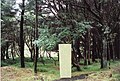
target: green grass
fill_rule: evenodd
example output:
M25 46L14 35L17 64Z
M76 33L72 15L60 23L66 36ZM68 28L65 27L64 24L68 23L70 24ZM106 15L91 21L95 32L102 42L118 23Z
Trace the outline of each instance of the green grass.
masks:
M58 65L55 65L53 60L51 59L44 58L45 65L41 63L40 57L38 60L38 71L43 72L50 72L50 73L55 71L59 71L60 70L56 70L59 66L58 60L57 62L56 60L57 64ZM81 65L80 67L82 71L88 71L86 72L91 71L100 71L105 69L100 69L100 63L99 62L97 63L93 63L90 65L85 65L87 66ZM14 66L19 68L20 66L20 59L18 58L14 59L16 60L8 59L4 61L1 61L1 65L4 66ZM34 67L34 65L30 58L25 58L25 64L26 68L30 68L33 69ZM115 65L120 63L120 61L110 61L110 67L112 67L117 66ZM76 72L76 68L72 68L72 72ZM81 63L83 64L84 62L82 59ZM57 60L57 58L55 58L53 59Z
M51 59L44 58L45 65L41 63L40 57L38 60L38 67L37 65L38 69L38 72L39 74L44 73L42 74L46 75L45 77L48 75L53 77L48 77L52 79L48 81L50 81L54 79L60 78L59 77L59 63L60 62L56 61L58 63L55 65L53 60ZM77 71L76 68L72 68L72 75L74 76L86 73L89 73L94 72L99 73L100 71L104 71L109 70L108 68L104 69L100 69L100 63L98 62L96 63L91 63L91 65L86 65L88 66L81 65L80 67L82 71ZM14 62L12 59L4 60L6 61L1 61L1 65L4 66L12 66L17 68L20 69L20 60L19 58L15 58ZM25 68L31 69L33 72L34 66L34 65L30 58L25 58ZM117 67L115 66L120 65L120 61L111 61L110 64L111 69L113 67ZM116 73L114 73L114 78L118 78L118 81L120 80L120 75ZM84 63L83 59L82 61L81 59L81 63ZM55 58L53 59L57 60L57 58ZM49 79L45 80L47 81Z

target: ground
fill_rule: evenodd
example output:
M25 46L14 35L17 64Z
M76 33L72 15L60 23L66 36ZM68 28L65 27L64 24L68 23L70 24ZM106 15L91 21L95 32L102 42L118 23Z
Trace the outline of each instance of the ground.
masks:
M12 60L7 61L3 63L2 61L2 63L4 66L2 67L1 68L2 75L1 80L4 81L120 81L120 61L115 61L113 62L112 60L111 65L111 69L108 68L104 69L100 69L100 64L98 63L96 63L86 66L81 65L81 70L83 71L76 71L76 70L74 67L72 70L72 78L70 79L59 79L59 68L58 64L56 65L54 64L52 60L46 59L45 61L45 65L42 65L44 64L38 62L38 73L36 74L34 74L33 69L33 62L30 62L31 61L27 59L25 65L26 63L26 68L20 68L20 63L16 60L20 60L18 59L16 59L12 64ZM11 63L11 65L6 64L8 63L7 62ZM7 66L6 66L4 65L8 65ZM28 60L29 62L27 62Z

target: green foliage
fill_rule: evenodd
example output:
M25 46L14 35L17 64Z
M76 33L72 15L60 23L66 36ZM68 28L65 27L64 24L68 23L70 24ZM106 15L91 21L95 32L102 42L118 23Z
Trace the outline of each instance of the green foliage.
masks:
M85 30L91 27L90 24L92 22L76 22L76 26L74 30L73 37L76 38L77 36L81 36L83 32L84 33L87 31Z
M36 43L39 48L42 47L43 50L52 50L57 47L58 43L72 43L72 39L78 37L83 33L85 33L86 29L90 27L89 22L81 22L79 23L75 21L76 25L73 31L70 27L64 27L56 28L52 29L54 28L49 28L45 25L42 25L40 29L39 30L40 34L38 40L35 40L34 43L35 45Z
M7 39L8 40L12 40L15 35L16 28L17 29L18 29L16 24L18 23L15 17L16 17L16 13L18 12L18 9L14 7L16 4L16 0L2 0L1 3L1 22L2 20L1 25L1 32L2 36L1 34L1 39L5 41Z
M5 46L6 45L6 41L5 40L1 40L1 46Z
M1 13L2 17L1 17L3 20L4 22L5 17L4 19L5 15L7 17L14 17L16 13L18 10L19 9L14 9L13 7L15 4L15 0L9 0L11 1L7 0L2 0L1 3L2 1L1 6Z
M40 34L39 39L34 41L34 43L38 45L38 47L42 47L43 50L50 50L54 49L56 45L60 40L58 39L56 34L55 33L53 34L50 33L48 28L43 29L45 28L41 29L40 30Z

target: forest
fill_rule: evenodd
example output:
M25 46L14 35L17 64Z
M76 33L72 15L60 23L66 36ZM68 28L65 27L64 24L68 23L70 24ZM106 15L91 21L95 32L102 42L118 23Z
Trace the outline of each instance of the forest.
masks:
M120 81L120 0L1 0L1 55L0 53L1 61L1 81ZM59 51L58 44L72 44L71 52L72 56L71 60L72 62L72 77L67 79L61 79L59 76L60 72L59 63Z

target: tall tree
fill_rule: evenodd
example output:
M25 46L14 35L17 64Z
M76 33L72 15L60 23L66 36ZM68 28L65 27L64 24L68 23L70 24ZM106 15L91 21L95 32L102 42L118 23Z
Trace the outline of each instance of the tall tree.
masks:
M2 59L0 60L3 60L6 56L6 59L8 59L10 55L9 54L8 50L10 46L16 37L15 35L16 33L17 28L18 30L17 26L18 22L16 19L16 16L15 16L18 10L19 9L14 7L16 4L16 0L10 0L12 1L6 0L1 0L1 55Z
M24 68L25 67L24 58L24 42L23 31L24 33L23 29L24 17L25 5L25 0L22 0L22 9L21 16L20 29L20 54L21 58L20 56L21 60L21 68Z
M35 5L36 9L35 14L36 14L35 23L35 38L37 41L38 37L38 4L37 0L35 0ZM34 65L34 72L37 73L37 66L38 54L39 52L38 51L39 49L37 45L35 47L35 52Z

